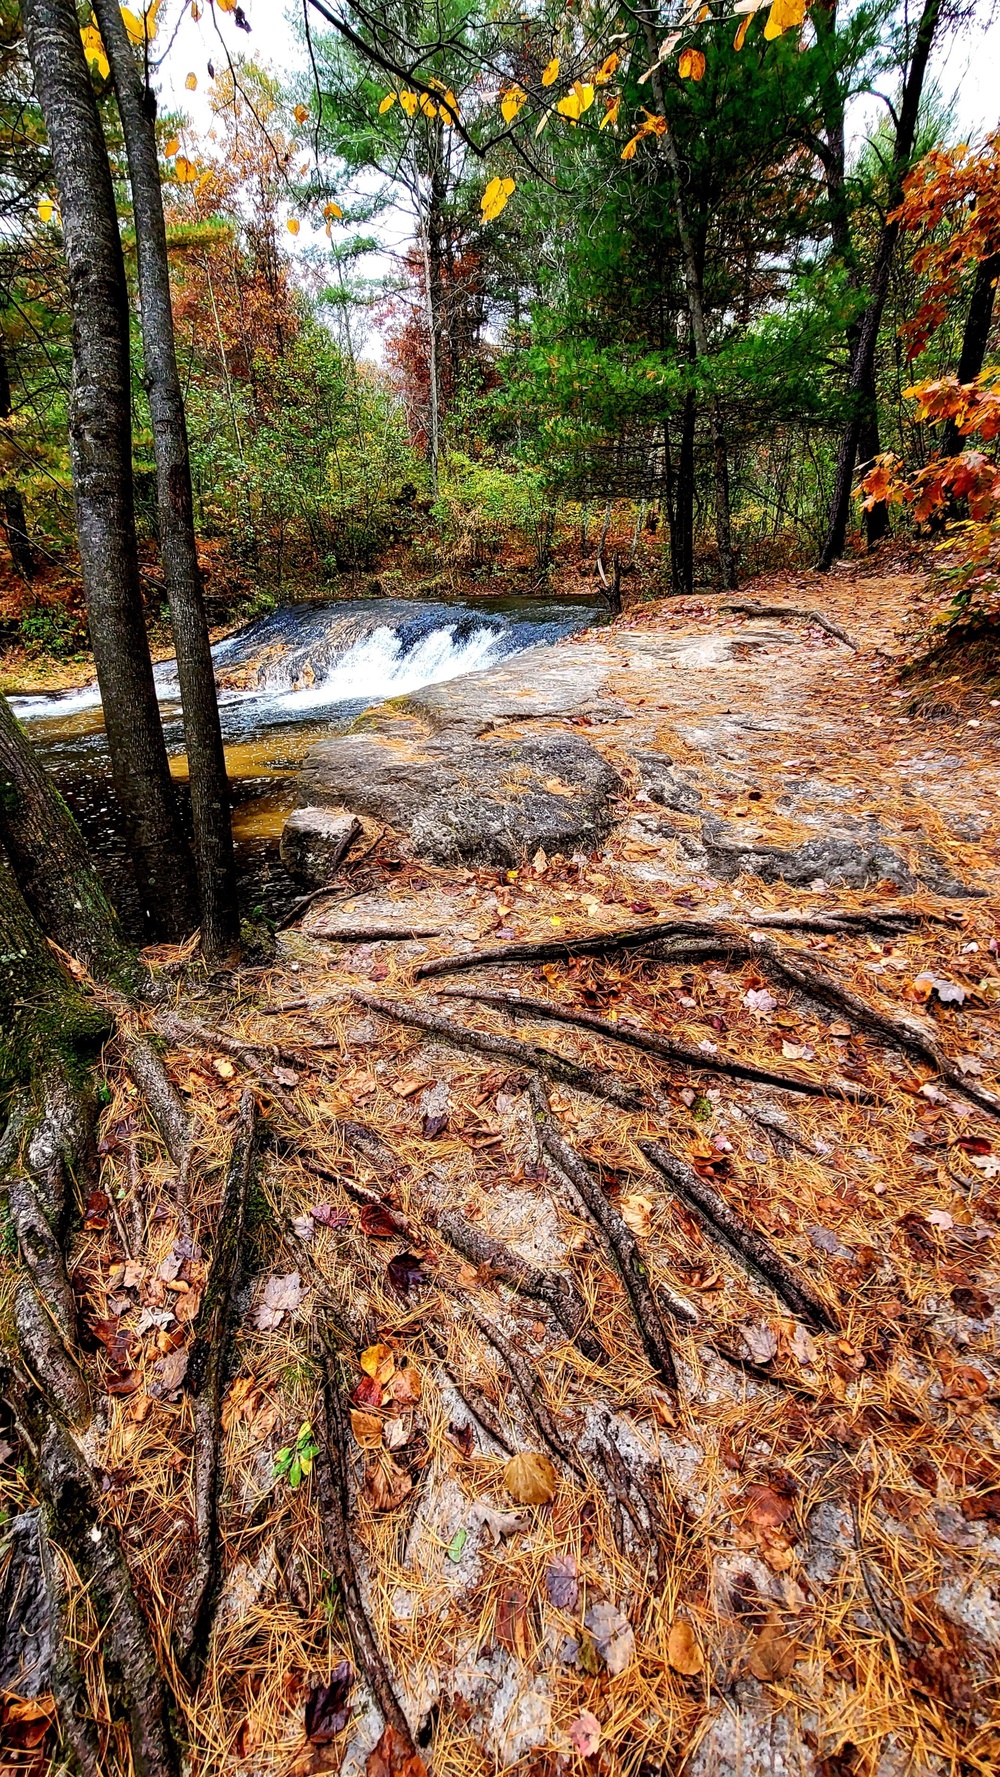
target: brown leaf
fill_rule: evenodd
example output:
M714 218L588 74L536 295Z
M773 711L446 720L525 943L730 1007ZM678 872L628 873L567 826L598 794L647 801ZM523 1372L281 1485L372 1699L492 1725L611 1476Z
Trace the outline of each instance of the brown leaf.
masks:
M386 1269L387 1281L391 1290L397 1295L405 1297L413 1290L426 1284L428 1280L422 1266L422 1261L414 1254L405 1252L397 1255L389 1261Z
M520 1504L543 1504L554 1498L558 1488L558 1476L552 1464L545 1455L537 1452L520 1452L506 1463L503 1473L504 1483L512 1497Z
M994 1312L994 1302L979 1288L973 1285L955 1286L951 1293L951 1299L958 1312L973 1319L984 1320L991 1318Z
M378 1205L364 1205L361 1210L359 1219L362 1231L371 1238L397 1238L400 1232L399 1219L388 1206Z
M672 1624L668 1635L667 1654L668 1663L674 1670L686 1676L693 1676L702 1670L705 1662L703 1650L695 1638L691 1624L686 1617L677 1617Z
M383 1440L383 1429L382 1420L374 1415L351 1408L350 1415L352 1430L355 1440L362 1448L371 1449L380 1448Z
M365 1491L375 1510L384 1511L393 1509L407 1497L413 1486L410 1476L397 1465L390 1456L384 1455L369 1467L365 1479Z
M299 1306L303 1292L302 1280L297 1270L283 1276L273 1275L268 1279L262 1300L255 1312L254 1323L259 1330L270 1330L280 1325L285 1314L295 1312Z
M407 1738L391 1725L387 1724L377 1744L368 1755L365 1766L365 1777L427 1777L426 1766Z
M355 1405L364 1408L377 1408L383 1405L385 1391L372 1377L365 1375L360 1380L353 1390L350 1398Z
M747 1670L762 1682L771 1682L788 1676L802 1651L800 1644L784 1632L779 1618L773 1613L761 1630L754 1644L747 1661Z
M794 1515L794 1493L789 1489L778 1489L768 1484L754 1483L747 1488L745 1499L746 1515L750 1523L761 1528L776 1528L786 1523Z
M414 1405L420 1400L422 1392L422 1373L416 1365L410 1363L395 1371L388 1385L388 1393L393 1401L402 1406Z
M635 1636L629 1620L610 1602L602 1601L590 1608L584 1619L584 1626L591 1634L596 1650L612 1675L617 1675L627 1668L635 1654Z

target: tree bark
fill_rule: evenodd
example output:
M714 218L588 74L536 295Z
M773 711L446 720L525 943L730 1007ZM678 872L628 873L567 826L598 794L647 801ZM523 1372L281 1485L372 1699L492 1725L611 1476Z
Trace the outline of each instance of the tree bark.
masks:
M184 403L176 356L168 255L155 132L156 100L145 79L116 0L95 0L95 12L112 72L127 154L137 249L145 378L150 404L157 482L160 549L175 643L188 760L203 952L212 960L231 954L240 939L229 786L194 527L190 462Z
M869 300L860 320L847 388L854 408L845 428L838 455L828 529L817 567L826 572L843 551L849 516L855 467L860 443L873 396L875 354L899 227L898 221L885 221L880 234L869 286ZM904 82L888 184L886 211L890 216L901 201L903 181L913 150L924 81L934 37L940 17L942 0L925 0Z
M17 488L8 483L0 492L0 510L12 561L17 572L30 583L36 572L36 562L27 531L22 495ZM12 415L12 402L5 340L0 327L0 422L6 422Z
M131 404L127 288L108 157L72 0L24 0L23 21L36 90L49 140L62 218L73 329L73 377L69 429L80 556L96 670L102 696L114 788L123 813L130 856L152 929L175 938L195 923L189 856L177 813L159 715L143 613L136 542L131 463Z
M659 66L659 45L653 23L647 14L642 19L647 52L653 65L652 84L656 109L668 128L656 139L670 171L675 215L681 246L682 272L695 358L707 360L710 356L700 266L683 199L683 175L677 148L670 129ZM731 590L737 586L734 550L732 544L727 442L721 407L717 397L713 397L710 408L716 538L719 555L720 578L724 589Z
M682 411L676 483L675 516L672 537L672 589L677 595L688 596L693 592L694 575L693 564L693 532L694 522L696 402L693 393L689 392L685 397Z
M97 979L132 986L135 959L125 942L115 912L69 809L38 759L4 697L0 696L0 840L15 872L21 892L44 932L84 965Z
M1000 251L979 262L967 313L957 372L959 383L971 383L983 368L989 340L997 281L1000 276ZM953 419L946 424L942 446L942 455L956 455L964 448L964 442Z
M0 847L0 1093L30 1080L56 1061L76 1063L80 1050L96 1045L107 1028L107 1021L85 999L69 975L61 968L21 892L14 869L5 851Z

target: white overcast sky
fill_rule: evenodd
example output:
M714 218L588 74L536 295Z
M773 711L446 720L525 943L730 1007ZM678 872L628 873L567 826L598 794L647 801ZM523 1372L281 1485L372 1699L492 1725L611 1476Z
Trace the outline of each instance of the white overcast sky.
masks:
M219 39L222 33L231 55L249 54L272 72L287 78L307 68L306 53L293 20L301 17L301 11L284 0L243 0L244 11L252 27L250 36L236 28L231 14L221 12L207 0L202 0L202 18L193 22L185 0L184 17L159 79L161 109L186 111L196 129L207 130L211 121L207 93L210 83L206 65L212 60L217 70L226 65ZM971 139L1000 126L1000 18L987 26L975 21L950 33L944 50L934 59L934 73L944 101L954 101L957 128ZM412 235L412 224L404 208L392 208L381 220L377 230L386 251L362 264L368 276L383 275ZM870 99L856 105L852 132L857 139L881 107ZM294 246L290 235L286 244L291 248L324 243L324 234L304 226ZM160 41L165 44L178 13L172 5L161 25ZM1000 0L979 0L982 19L992 14ZM188 72L196 74L199 84L193 94L184 87ZM371 340L367 352L378 354L381 342Z

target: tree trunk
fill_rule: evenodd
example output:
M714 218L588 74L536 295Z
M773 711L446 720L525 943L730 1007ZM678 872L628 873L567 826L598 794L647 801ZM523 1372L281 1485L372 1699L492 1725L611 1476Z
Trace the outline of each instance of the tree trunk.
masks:
M203 950L213 960L233 952L239 941L239 922L229 787L194 528L190 464L184 404L176 357L166 235L154 124L157 101L143 77L116 0L95 0L95 12L112 71L127 153L137 248L144 358L156 464L160 547L176 651L190 783Z
M992 321L996 285L1000 274L1000 251L979 262L967 313L957 372L958 380L962 383L972 382L982 369L985 361ZM964 448L964 442L953 419L946 423L942 446L942 455L956 455Z
M10 552L15 569L29 583L35 576L36 564L27 531L22 496L17 488L9 484L0 490L0 510ZM0 422L8 421L12 413L12 402L5 340L0 327Z
M842 552L846 536L858 450L874 388L875 354L899 227L898 222L886 220L881 230L871 276L869 301L861 318L847 386L854 408L843 435L838 456L827 536L817 566L825 572ZM901 201L903 181L913 150L926 69L940 15L942 0L925 0L902 93L887 194L886 213L891 214Z
M129 850L141 895L154 930L178 937L195 923L189 856L176 810L155 691L139 581L131 470L131 405L127 288L108 157L72 0L24 0L23 19L36 90L49 139L62 219L73 329L73 377L69 429L80 556L97 677L101 690L114 787L123 813Z
M660 72L658 35L647 15L643 24L647 53L653 66L652 83L657 112L669 126L656 140L671 173L674 209L681 246L682 271L695 358L706 360L710 357L700 270L694 240L688 223L683 194L683 172L669 124ZM727 442L721 406L717 398L713 398L710 409L715 517L721 581L725 589L734 589L737 583L732 541Z
M23 896L11 860L0 847L0 1093L22 1085L57 1062L75 1064L81 1047L96 1047L107 1029L107 1021L84 997L67 972L62 969Z
M693 538L694 518L696 405L693 393L687 392L682 412L676 481L675 516L672 537L672 586L675 594L688 597L693 591Z
M123 938L116 915L70 811L38 759L4 697L0 696L0 837L26 901L45 932L100 980L131 985L135 961Z

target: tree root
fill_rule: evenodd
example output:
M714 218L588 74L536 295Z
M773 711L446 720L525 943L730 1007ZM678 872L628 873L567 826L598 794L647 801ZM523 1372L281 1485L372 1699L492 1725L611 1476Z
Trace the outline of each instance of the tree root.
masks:
M782 604L763 604L756 601L728 601L717 606L720 611L760 617L786 617L802 619L847 645L854 651L859 651L859 644L834 622L819 611Z
M539 1141L574 1188L590 1218L598 1227L627 1292L640 1336L650 1362L671 1391L677 1392L677 1379L671 1343L664 1325L636 1238L582 1160L560 1135L553 1120L546 1092L541 1079L535 1074L529 1079L528 1090Z
M474 1225L456 1211L443 1210L438 1217L437 1226L444 1238L471 1263L488 1268L489 1272L517 1293L543 1303L588 1360L600 1364L606 1362L607 1353L590 1328L587 1308L571 1275L546 1271L530 1265L503 1243Z
M851 1013L857 1020L903 1049L922 1055L953 1088L993 1116L1000 1117L1000 1096L968 1079L946 1055L934 1037L913 1019L884 1012L860 996L820 966L795 954L782 951L771 943L754 947L754 955L760 963L812 996Z
M321 1397L319 1433L320 1452L315 1462L320 1515L326 1553L357 1660L386 1723L404 1738L411 1753L414 1749L409 1726L394 1689L387 1665L379 1648L366 1611L358 1581L350 1539L351 1500L349 1459L350 1435L343 1395L335 1373L335 1360L329 1350L323 1350L322 1362L324 1381Z
M503 1057L533 1071L541 1071L560 1082L631 1110L648 1109L648 1101L601 1071L571 1061L550 1051L503 1036L480 1031L457 1023L443 1014L426 1008L426 1004L388 1000L355 988L352 998L383 1015L428 1031L459 1047Z
M122 1029L121 1033L126 1065L147 1104L174 1163L180 1168L187 1161L192 1139L191 1120L158 1055L149 1043L134 1031Z
M235 1130L211 1266L191 1348L186 1382L193 1398L195 1428L193 1458L195 1505L195 1546L190 1577L174 1631L174 1641L182 1666L193 1685L197 1686L207 1649L221 1581L218 1512L222 1399L235 1297L245 1268L245 1229L249 1200L258 1157L258 1128L255 1102L250 1093L244 1093Z
M612 1023L584 1010L570 1007L520 994L461 988L445 988L446 996L470 1000L512 1013L523 1012L525 1016L551 1020L594 1032L612 1041L704 1071L769 1085L784 1090L814 1096L845 1098L854 1102L872 1103L874 1095L855 1085L838 1079L822 1082L804 1076L775 1071L731 1057L708 1054L692 1045L679 1042L655 1032L644 1031L630 1022Z
M721 941L746 945L750 931L767 929L811 932L823 935L848 935L861 931L893 935L912 927L929 915L891 907L826 914L778 913L765 912L740 925L721 920L689 919L659 921L649 925L557 939L517 942L427 961L415 969L415 979L424 979L496 963L529 962L564 959L571 956L603 955L643 948L670 939L708 940L710 948Z
M447 1341L431 1323L425 1323L422 1330L425 1338L447 1374L450 1384L472 1418L489 1439L499 1447L508 1457L514 1454L513 1448L497 1421L490 1404L481 1391L468 1384L459 1383L451 1367L448 1356Z
M469 1318L500 1357L508 1373L515 1384L541 1440L555 1459L563 1464L582 1482L587 1478L573 1444L568 1441L548 1407L537 1369L517 1352L489 1319L465 1299L460 1304Z
M731 1206L689 1167L658 1142L640 1140L639 1147L656 1170L667 1179L685 1206L695 1214L708 1233L742 1263L751 1274L768 1285L792 1312L822 1330L839 1331L839 1324L832 1310L789 1266L770 1242L750 1228Z

